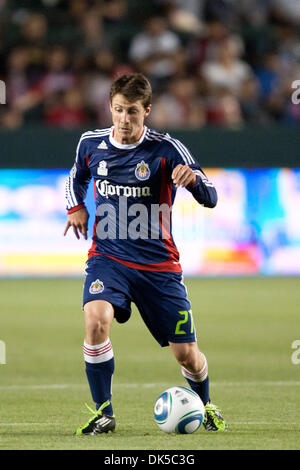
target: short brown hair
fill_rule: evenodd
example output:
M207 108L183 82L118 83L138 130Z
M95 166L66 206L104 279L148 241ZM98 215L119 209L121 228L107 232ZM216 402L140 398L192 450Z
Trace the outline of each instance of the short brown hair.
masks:
M150 84L147 78L143 74L139 73L131 73L129 74L124 74L120 76L115 79L111 86L110 95L110 101L112 102L113 97L117 94L121 94L130 102L141 101L145 109L151 104L152 98L152 89Z

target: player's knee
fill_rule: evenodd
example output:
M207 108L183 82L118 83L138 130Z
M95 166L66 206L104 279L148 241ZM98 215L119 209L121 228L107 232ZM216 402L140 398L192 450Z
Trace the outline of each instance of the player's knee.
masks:
M189 346L187 344L183 344L176 348L176 350L174 351L177 361L182 365L186 367L191 361L191 355Z
M179 364L189 370L193 371L198 369L199 365L199 355L200 353L195 343L184 343L178 344L172 348L175 356ZM174 346L174 342L173 345Z
M111 305L106 302L102 304L101 302L93 303L95 302L90 302L84 306L85 320L85 325L87 336L95 340L98 338L108 337L110 326L112 322L113 318L113 309Z

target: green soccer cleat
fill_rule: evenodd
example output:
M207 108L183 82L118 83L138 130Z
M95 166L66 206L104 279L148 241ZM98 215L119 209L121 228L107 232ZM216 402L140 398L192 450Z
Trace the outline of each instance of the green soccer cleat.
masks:
M209 431L226 431L227 429L227 425L222 416L219 409L213 404L208 402L205 406L205 416L203 421L203 425L206 430Z
M111 402L107 401L102 404L100 408L96 412L92 409L86 404L87 407L92 414L92 416L86 424L78 428L75 433L77 435L95 435L103 433L106 433L114 431L116 424L115 417L106 415L101 411Z

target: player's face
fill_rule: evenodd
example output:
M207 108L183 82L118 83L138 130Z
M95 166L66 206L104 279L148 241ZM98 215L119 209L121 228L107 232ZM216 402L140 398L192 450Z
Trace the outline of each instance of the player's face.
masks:
M130 102L121 94L116 94L112 99L110 106L114 128L114 137L120 144L131 144L138 141L143 131L144 123L145 118L149 115L151 109L151 105L145 109L141 101Z

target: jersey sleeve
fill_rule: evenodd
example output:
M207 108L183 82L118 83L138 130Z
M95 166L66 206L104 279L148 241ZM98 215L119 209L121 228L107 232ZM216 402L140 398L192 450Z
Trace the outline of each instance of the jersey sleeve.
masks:
M84 207L84 202L91 177L90 168L89 170L88 163L89 155L88 150L87 139L83 139L84 133L81 137L77 146L75 162L71 170L66 182L66 193L67 209L69 214Z
M169 154L169 163L171 171L179 164L184 165L188 165L194 173L196 177L194 184L190 185L186 188L193 196L197 202L205 207L212 208L216 206L218 197L217 196L217 192L212 182L207 177L197 161L193 157L188 149L179 140L171 138L167 133L166 137L171 146L171 151Z

